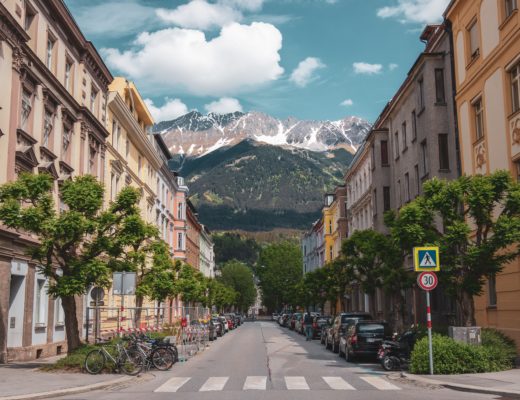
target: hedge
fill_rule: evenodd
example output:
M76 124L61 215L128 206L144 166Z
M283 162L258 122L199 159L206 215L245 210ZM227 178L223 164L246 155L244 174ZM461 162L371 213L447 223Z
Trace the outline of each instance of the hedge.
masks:
M511 369L513 366L513 359L516 355L516 347L514 347L514 342L495 330L484 329L482 333L482 346L470 345L458 342L448 337L436 334L433 337L434 374L458 374L471 373L494 372ZM415 345L411 358L410 371L416 374L429 374L428 338L422 338Z

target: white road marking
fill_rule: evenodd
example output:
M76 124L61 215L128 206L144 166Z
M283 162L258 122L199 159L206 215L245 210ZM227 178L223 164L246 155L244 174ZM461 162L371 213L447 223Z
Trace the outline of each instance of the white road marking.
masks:
M246 379L245 384L244 382L243 390L266 390L267 382L267 377L265 376L248 376Z
M325 382L334 390L357 390L343 379L344 378L338 377L322 377Z
M200 392L211 391L219 391L223 390L223 389L229 378L230 377L210 377L199 390Z
M154 392L177 392L182 386L188 382L191 378L187 377L175 377L171 378L162 385L155 390Z
M382 378L373 376L365 376L363 377L359 377L363 380L376 388L380 390L400 390L402 389L394 385Z
M290 390L308 390L310 389L304 377L300 377L296 376L294 377L285 377L285 381L287 389Z

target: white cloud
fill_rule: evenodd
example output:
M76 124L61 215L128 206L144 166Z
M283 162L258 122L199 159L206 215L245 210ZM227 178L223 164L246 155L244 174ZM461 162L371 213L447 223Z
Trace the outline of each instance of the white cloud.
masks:
M208 113L223 114L231 113L237 111L242 112L243 110L242 106L238 100L234 98L224 97L205 105L204 107Z
M91 5L81 4L75 14L76 18L84 33L88 36L120 37L137 32L143 27L154 22L155 18L155 12L153 8L144 6L131 1L117 1L108 1L101 4ZM121 18L121 10L124 9L125 18Z
M247 11L257 11L261 10L264 2L264 0L219 0L218 2L221 4L228 5L228 6L240 9Z
M314 77L314 73L318 70L326 67L319 58L309 57L302 61L301 61L297 67L292 73L290 77L290 81L294 83L300 87L305 87Z
M204 32L178 28L163 29L152 33L145 32L139 35L132 50L122 52L117 49L105 49L101 51L108 65L157 93L167 93L173 90L200 96L225 96L250 90L278 79L284 71L280 64L280 50L282 46L282 35L277 28L269 24L256 22L249 25L242 25L235 23L225 26L217 37L207 41Z
M353 105L354 103L352 99L348 99L344 100L344 101L339 104L346 107L354 106Z
M167 98L165 103L160 107L155 106L153 101L150 99L146 99L144 100L156 123L158 122L176 119L177 118L188 113L188 108L179 98L171 99Z
M381 18L395 18L404 23L417 23L426 24L442 21L442 16L448 5L451 0L397 0L397 4L393 6L387 6L377 10L377 15Z
M390 71L392 71L398 68L399 66L399 65L395 63L390 63L388 67Z
M172 23L180 27L205 30L224 26L234 22L241 21L243 17L240 11L226 5L218 3L215 4L209 3L204 0L193 0L188 3L171 10L161 8L156 11L158 17L166 22Z
M363 62L357 62L353 64L354 72L357 74L362 74L371 75L378 74L382 72L383 66L380 64L371 64Z

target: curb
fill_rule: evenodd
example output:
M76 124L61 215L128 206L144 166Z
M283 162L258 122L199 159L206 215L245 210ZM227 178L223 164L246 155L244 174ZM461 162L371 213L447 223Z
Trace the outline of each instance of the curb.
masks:
M87 385L44 392L18 395L4 397L0 397L0 400L34 400L50 398L67 395L82 393L95 390L103 389L115 385L128 382L136 378L131 376L126 376L108 381Z
M516 398L520 399L520 391L494 388L489 388L478 386L462 384L444 381L440 380L430 379L409 374L405 373L401 373L401 377L411 381L423 383L432 385L441 386L451 389L456 390L468 392L488 394L502 396L507 396L510 398Z

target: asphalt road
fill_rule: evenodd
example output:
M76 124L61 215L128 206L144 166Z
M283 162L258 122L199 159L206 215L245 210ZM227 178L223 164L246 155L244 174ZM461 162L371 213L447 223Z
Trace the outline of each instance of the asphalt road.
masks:
M185 363L177 364L169 372L154 372L144 375L130 385L66 397L66 399L103 400L164 400L168 399L191 400L207 399L218 400L251 400L262 399L277 400L296 399L300 400L387 399L433 400L446 399L499 399L500 397L461 392L425 386L418 386L403 380L388 379L386 373L376 364L350 364L324 348L317 340L306 342L304 337L280 327L273 322L249 322L220 338L207 349Z

